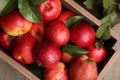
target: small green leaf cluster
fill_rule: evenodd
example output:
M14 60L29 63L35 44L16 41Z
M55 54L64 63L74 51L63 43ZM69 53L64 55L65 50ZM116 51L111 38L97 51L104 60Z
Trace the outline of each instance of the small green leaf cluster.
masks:
M17 8L23 17L28 20L32 22L41 22L42 20L42 19L41 15L36 6L38 4L40 4L46 1L47 0L1 0L0 3L1 4L0 7L0 16L6 15L8 13L14 9Z
M120 1L118 0L86 0L82 3L89 9L93 9L93 7L95 4L102 3L103 10L102 13L103 11L103 16L101 20L102 23L101 26L99 26L96 32L96 36L99 40L100 38L100 41L108 40L111 36L110 29L113 28L117 21L116 22L117 18L118 15L117 14L116 8L119 9L120 9ZM102 43L101 45L103 45Z

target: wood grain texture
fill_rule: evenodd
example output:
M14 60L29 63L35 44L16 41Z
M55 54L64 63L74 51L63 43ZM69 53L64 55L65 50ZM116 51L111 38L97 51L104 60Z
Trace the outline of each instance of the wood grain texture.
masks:
M29 79L32 80L41 80L33 74L27 69L16 61L4 52L1 50L0 51L0 59L1 59L7 63L15 69L18 70L18 71Z
M16 70L11 66L7 63L1 59L0 60L0 80L30 80L27 78L22 74L18 71Z
M104 80L120 80L120 59L119 57L111 67L107 74L104 76Z

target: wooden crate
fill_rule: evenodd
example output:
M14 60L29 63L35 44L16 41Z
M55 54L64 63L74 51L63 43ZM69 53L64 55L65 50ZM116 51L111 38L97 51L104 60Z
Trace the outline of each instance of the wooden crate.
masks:
M99 72L98 79L99 80L103 80L104 78L104 77L111 67L113 63L117 60L118 57L119 59L120 55L119 53L120 51L120 35L119 37L120 33L120 27L116 25L115 27L111 29L111 33L112 39L110 41L109 40L107 44L110 44L108 45L112 44L112 47L111 48L113 52L111 54L107 53L109 54L103 63L99 64L98 67ZM84 16L84 19L88 21L97 26L100 26L101 25L101 21L98 19L85 9L73 0L62 0L63 5L64 7L69 9L73 11L77 14ZM17 70L29 79L32 80L41 80L37 77L22 65L20 64L8 55L2 50L0 50L0 58L6 62L13 67L13 68ZM120 25L119 23L118 25Z

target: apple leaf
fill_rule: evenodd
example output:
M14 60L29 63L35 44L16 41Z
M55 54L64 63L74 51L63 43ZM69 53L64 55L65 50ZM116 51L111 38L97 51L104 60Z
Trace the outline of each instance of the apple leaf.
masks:
M112 0L103 0L103 7L107 9L110 7L110 1Z
M47 0L32 0L36 5L39 4L40 4L46 1Z
M18 1L16 0L0 0L0 16L2 16L8 13L13 10L13 9L17 7L17 5Z
M40 12L39 12L37 7L32 0L19 0L18 3L18 8L23 17L28 20L32 22L41 22L42 20L42 18Z
M110 30L109 27L107 27L103 34L101 38L103 40L108 40L111 36Z
M112 28L115 24L117 19L117 13L114 11L112 12L106 16L102 19L101 20L103 24L107 24L106 23L108 24L109 22L109 26Z
M120 4L119 2L118 7L120 10Z
M105 31L107 28L109 24L104 24L99 27L98 28L96 32L96 37L99 39L103 37L101 36L103 36Z
M93 9L93 6L96 2L97 1L99 0L86 0L82 3L89 9Z
M109 39L111 35L110 32L109 28L115 27L114 26L115 24L117 19L117 15L113 10L113 12L109 14L102 19L101 18L102 24L99 28L98 28L96 32L96 36L98 39L107 40Z
M99 50L104 44L104 41L102 40L100 40L95 43L95 47Z
M70 54L71 55L76 56L84 54L88 54L88 51L85 49L83 49L77 46L69 44L67 44L63 46L62 49L64 51Z
M107 12L107 14L108 14L115 10L116 4L117 6L116 0L103 0L103 7L105 12Z
M111 14L110 25L111 28L114 27L115 23L116 24L118 16L116 12L114 12Z
M103 8L108 9L109 8L113 8L116 4L115 0L103 0Z
M72 16L74 17L70 17L67 21L66 23L67 27L72 28L75 24L79 23L82 19L82 16Z
M109 26L109 22L108 24L104 24L99 27L96 32L96 37L99 39L104 40L108 40L111 36Z

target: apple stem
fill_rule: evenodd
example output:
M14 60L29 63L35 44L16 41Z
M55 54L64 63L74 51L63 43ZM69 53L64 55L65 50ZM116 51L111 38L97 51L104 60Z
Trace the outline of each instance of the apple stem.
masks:
M45 8L48 9L51 7L48 5L46 5Z

